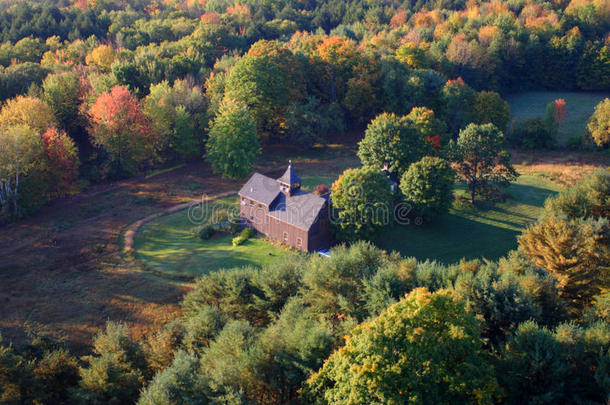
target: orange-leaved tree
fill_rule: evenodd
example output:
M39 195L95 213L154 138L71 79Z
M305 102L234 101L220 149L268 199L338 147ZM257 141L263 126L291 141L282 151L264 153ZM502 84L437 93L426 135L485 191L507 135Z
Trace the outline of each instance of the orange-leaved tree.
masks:
M90 130L91 141L94 145L103 149L108 155L111 165L111 173L119 177L124 175L137 173L142 164L154 156L154 139L155 135L150 126L148 118L142 112L139 100L125 88L120 86L114 86L110 91L101 94L89 110Z

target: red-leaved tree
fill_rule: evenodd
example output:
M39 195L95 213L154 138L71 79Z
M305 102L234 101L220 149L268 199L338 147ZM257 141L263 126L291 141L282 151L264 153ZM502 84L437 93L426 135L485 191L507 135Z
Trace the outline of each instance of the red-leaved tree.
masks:
M47 175L49 186L49 190L52 196L61 197L67 195L72 189L78 173L78 167L80 163L75 145L71 138L63 131L61 131L54 127L50 127L41 135L44 152L44 170Z
M126 173L131 174L137 173L142 164L154 156L155 135L150 126L148 119L142 112L139 100L125 88L120 86L115 86L110 91L101 94L89 110L90 128L90 133L93 144L103 149L108 155L111 165L111 169L114 175L121 177Z
M553 102L554 110L554 114L555 120L558 125L562 124L565 118L566 114L566 101L563 99L557 99Z

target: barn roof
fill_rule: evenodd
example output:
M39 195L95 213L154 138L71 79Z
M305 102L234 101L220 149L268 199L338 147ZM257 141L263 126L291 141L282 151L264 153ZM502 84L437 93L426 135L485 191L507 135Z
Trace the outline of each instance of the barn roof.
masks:
M241 195L268 206L273 202L280 192L279 185L276 180L263 175L259 173L254 173L242 188L239 193Z
M280 192L280 195L270 208L269 215L273 217L302 229L308 230L316 221L320 212L323 208L326 202L325 198L309 193L302 191L298 191L289 197Z
M302 229L307 230L314 224L320 212L323 208L327 200L326 198L300 190L293 191L291 195L287 195L281 192L279 182L291 184L302 182L290 165L284 174L280 179L276 180L258 173L254 173L239 192L239 195L253 200L269 207L269 216L273 217Z
M290 162L288 167L284 174L277 180L281 182L290 185L301 182L301 180L296 174Z

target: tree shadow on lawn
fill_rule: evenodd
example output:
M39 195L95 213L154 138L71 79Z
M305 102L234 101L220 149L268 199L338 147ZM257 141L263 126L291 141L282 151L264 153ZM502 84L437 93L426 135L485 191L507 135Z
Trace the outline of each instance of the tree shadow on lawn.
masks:
M446 216L420 226L414 225L399 226L395 225L384 230L377 240L377 245L384 249L397 251L406 257L412 256L420 260L437 260L447 264L457 262L461 259L485 258L491 260L496 260L517 247L517 238L523 228L537 219L547 198L556 195L558 191L542 186L513 183L507 190L513 198L497 204L479 204L475 207L467 204L455 204L450 214Z
M463 258L469 259L484 258L491 260L496 260L504 255L510 250L516 248L517 244L516 239L520 232L515 230L496 226L462 217L458 215L451 214L437 221L419 226L415 225L395 225L389 228L380 235L376 242L378 246L388 251L395 250L405 257L414 257L420 260L436 260L446 264L458 262Z

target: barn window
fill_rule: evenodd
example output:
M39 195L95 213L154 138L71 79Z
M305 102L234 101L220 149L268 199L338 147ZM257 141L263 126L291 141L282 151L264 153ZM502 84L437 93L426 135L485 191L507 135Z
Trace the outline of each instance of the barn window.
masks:
M262 208L262 204L258 204L258 208Z
M302 246L302 240L301 238L297 238L297 246Z
M283 239L284 241L288 241L288 234L287 232L283 232Z
M254 201L252 200L250 200L250 205L253 206L254 206Z

